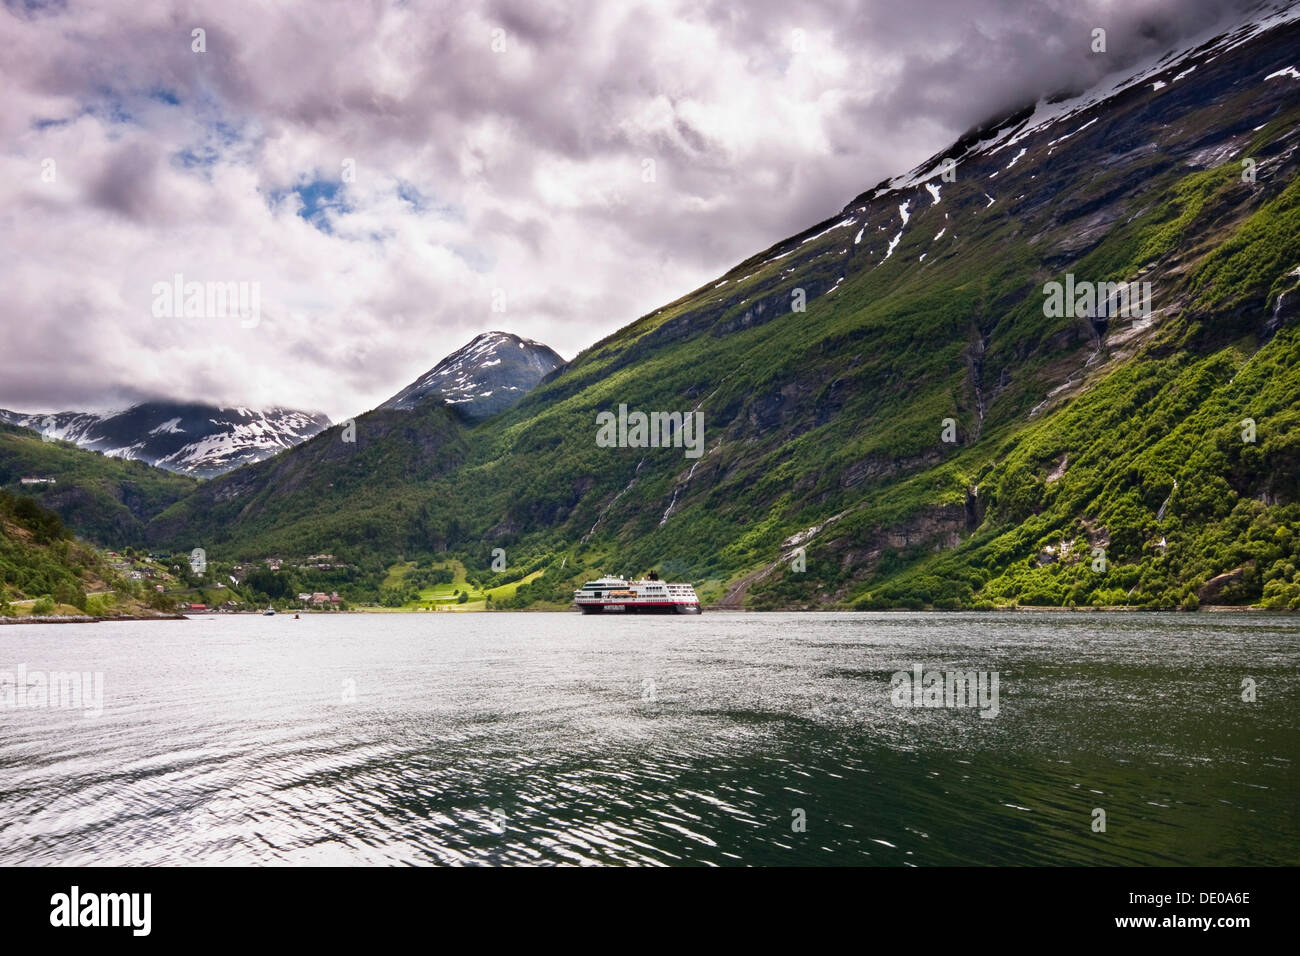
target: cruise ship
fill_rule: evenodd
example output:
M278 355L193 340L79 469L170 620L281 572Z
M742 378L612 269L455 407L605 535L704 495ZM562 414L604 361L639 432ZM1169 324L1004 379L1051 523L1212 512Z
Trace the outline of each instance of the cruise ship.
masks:
M574 604L584 613L634 613L699 614L701 610L698 597L692 585L683 583L669 583L661 581L652 571L645 579L632 581L619 577L604 577L587 583L574 592Z

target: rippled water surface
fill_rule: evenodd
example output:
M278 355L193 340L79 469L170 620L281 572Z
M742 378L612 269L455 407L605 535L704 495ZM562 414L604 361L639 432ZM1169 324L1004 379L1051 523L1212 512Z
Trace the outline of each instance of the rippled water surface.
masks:
M1300 621L1252 615L927 614L759 615L601 619L576 614L213 616L184 621L0 628L0 670L103 672L103 715L46 707L0 708L0 864L122 864L626 863L659 864L1300 864L1296 795ZM918 664L927 670L974 669L999 672L999 713L983 720L976 709L905 709L891 705L891 674ZM1256 702L1241 700L1243 679L1256 681ZM1106 832L1092 831L1097 808L1106 811Z

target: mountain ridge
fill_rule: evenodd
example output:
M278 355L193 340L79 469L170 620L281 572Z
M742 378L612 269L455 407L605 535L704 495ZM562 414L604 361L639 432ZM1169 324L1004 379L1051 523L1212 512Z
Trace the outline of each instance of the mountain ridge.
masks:
M331 424L327 416L278 407L256 410L243 406L212 406L199 403L154 401L136 404L117 412L101 414L68 411L48 414L32 414L0 409L0 422L30 429L47 438L72 442L80 447L109 456L139 460L168 471L204 478L218 475L249 462L260 460L303 441Z

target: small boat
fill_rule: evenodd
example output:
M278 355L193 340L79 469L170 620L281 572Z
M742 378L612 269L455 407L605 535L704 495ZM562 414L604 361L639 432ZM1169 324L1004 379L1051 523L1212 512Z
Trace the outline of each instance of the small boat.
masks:
M276 612L273 607L269 607L262 612L263 616L275 616Z

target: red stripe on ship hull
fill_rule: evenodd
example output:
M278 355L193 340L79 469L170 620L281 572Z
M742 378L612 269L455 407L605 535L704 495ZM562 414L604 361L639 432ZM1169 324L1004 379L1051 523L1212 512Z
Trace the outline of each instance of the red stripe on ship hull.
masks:
M670 606L674 607L681 606L696 606L699 602L632 602L628 603L620 602L581 601L575 602L581 606L604 607L616 607L614 606L629 607Z

